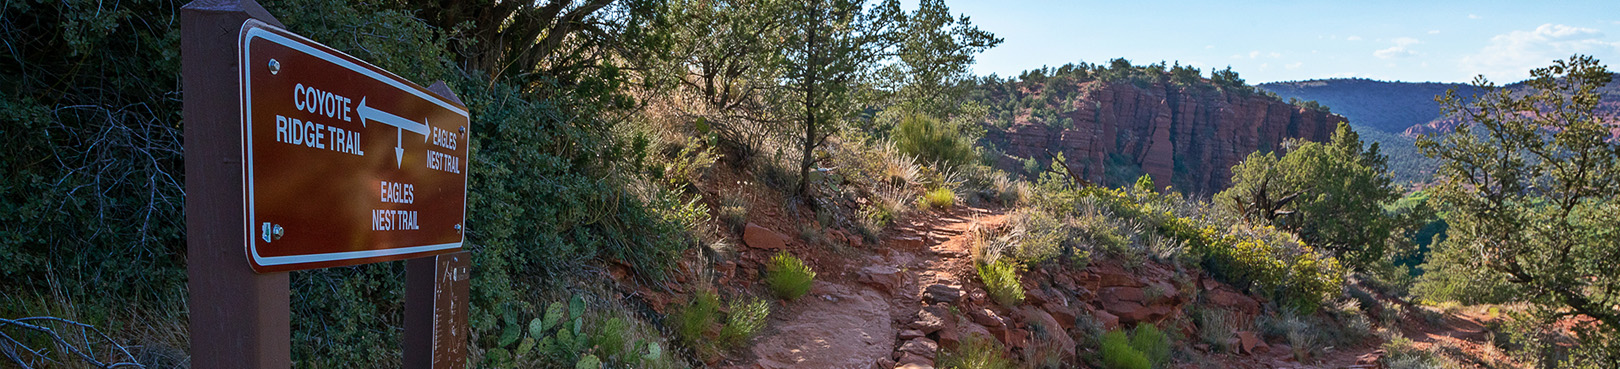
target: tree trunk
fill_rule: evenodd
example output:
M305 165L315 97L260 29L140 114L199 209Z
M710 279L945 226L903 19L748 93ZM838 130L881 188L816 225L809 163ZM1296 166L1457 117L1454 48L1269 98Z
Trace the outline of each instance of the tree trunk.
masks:
M817 47L817 32L821 24L819 9L820 1L811 2L813 9L806 9L811 16L807 32L805 91L805 136L803 137L800 167L800 179L797 191L803 197L809 197L808 176L810 167L813 163L813 152L816 143L817 127L816 110L818 99L816 95L817 79L817 73L820 68L820 57Z

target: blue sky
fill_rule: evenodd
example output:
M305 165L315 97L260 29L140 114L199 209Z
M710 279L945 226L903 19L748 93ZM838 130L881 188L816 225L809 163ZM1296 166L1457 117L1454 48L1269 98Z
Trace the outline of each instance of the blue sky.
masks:
M1528 77L1528 70L1578 52L1595 56L1615 70L1620 70L1620 0L1572 1L1336 1L1218 2L1208 1L947 1L953 12L970 16L973 23L1006 39L1003 44L980 55L974 73L1014 75L1024 70L1081 61L1101 63L1121 56L1139 65L1166 61L1198 66L1207 76L1210 68L1232 67L1250 83L1340 77L1360 77L1384 80L1466 82L1481 73L1495 82L1515 82Z

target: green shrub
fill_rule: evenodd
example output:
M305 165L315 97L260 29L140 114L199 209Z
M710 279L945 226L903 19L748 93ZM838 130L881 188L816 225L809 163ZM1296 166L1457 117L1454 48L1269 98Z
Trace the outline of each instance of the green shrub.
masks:
M769 304L764 300L753 298L738 298L730 302L727 321L720 331L719 342L728 347L740 347L746 344L765 324L770 312Z
M816 273L800 259L784 251L773 256L767 266L766 284L774 295L785 300L797 299L809 291L815 277Z
M1062 255L1067 248L1071 232L1062 220L1046 212L1038 211L1022 211L1012 215L1011 221L1013 229L1011 238L1005 254L1026 265L1033 266L1052 260Z
M699 291L688 303L674 311L669 317L667 324L672 327L680 342L694 349L701 348L706 341L705 334L717 323L720 303L718 295L711 291Z
M1286 307L1308 313L1339 292L1346 272L1337 259L1323 254L1303 244L1293 234L1265 226L1258 227L1226 223L1216 217L1206 205L1187 202L1176 195L1147 190L1132 191L1094 186L1076 189L1059 175L1047 173L1036 185L1031 204L1042 211L1069 217L1083 240L1105 248L1117 247L1117 254L1133 262L1146 256L1126 248L1139 238L1138 231L1156 233L1167 250L1174 251L1185 248L1188 263L1197 262L1217 279L1277 300Z
M1153 324L1138 324L1132 334L1131 341L1131 347L1142 353L1154 367L1163 367L1169 364L1171 350L1169 338Z
M934 163L946 167L954 167L971 162L977 155L971 141L961 133L959 128L935 118L918 114L910 114L903 118L895 128L892 134L897 149L901 152L915 157L927 163Z
M814 223L805 223L799 225L799 238L808 245L817 246L822 246L827 244L826 230Z
M590 336L591 345L596 348L597 352L601 357L610 359L622 357L625 353L627 348L627 339L631 333L628 323L621 317L612 317L602 322Z
M1121 255L1127 252L1130 241L1115 217L1108 210L1093 206L1085 206L1071 222L1075 227L1079 238L1086 241L1093 246L1117 255Z
M1318 254L1291 235L1268 226L1254 227L1234 225L1227 235L1215 236L1213 229L1204 229L1201 242L1195 242L1192 250L1203 255L1207 269L1218 278L1233 284L1251 289L1278 300L1287 307L1307 314L1313 312L1330 297L1340 292L1345 271L1335 258Z
M881 202L873 202L872 204L862 208L860 215L859 230L869 241L873 241L877 240L877 235L885 228L894 222L897 217L896 213L890 208L886 206Z
M1232 325L1230 311L1213 309L1200 309L1195 315L1195 321L1198 327L1199 339L1206 344L1220 352L1230 352L1232 348L1228 347L1229 339L1234 336L1235 329Z
M1027 183L1012 178L997 170L994 178L992 178L989 189L993 192L995 201L1001 205L1007 207L1016 207L1025 203L1026 199L1030 198L1030 189Z
M1274 316L1264 315L1256 318L1256 324L1263 335L1270 338L1283 338L1288 342L1296 359L1303 360L1308 357L1320 354L1325 350L1325 346L1331 345L1335 342L1350 343L1341 340L1347 339L1345 332L1333 327L1332 323L1320 320L1314 316L1303 316L1286 309L1283 312Z
M1408 368L1439 368L1438 363L1431 352L1418 348L1412 340L1402 336L1396 335L1380 346L1387 353L1386 358L1390 363L1392 368L1396 368L1396 363L1400 363L1399 367Z
M1034 157L1022 159L1021 163L1025 173L1031 178L1034 178L1044 171L1044 166L1038 161Z
M1151 364L1148 358L1140 351L1132 347L1130 340L1125 332L1114 330L1103 335L1101 347L1104 368L1113 369L1151 369Z
M1505 274L1477 267L1477 256L1469 246L1448 239L1437 244L1428 255L1428 259L1419 267L1425 272L1417 277L1411 289L1412 294L1419 299L1432 302L1455 301L1468 305L1485 304L1501 304L1515 301L1528 294L1521 285L1509 282Z
M955 194L950 188L940 188L925 193L917 202L918 208L925 211L934 210L947 210L955 204Z
M962 339L957 348L943 350L940 354L938 367L942 369L1012 369L1016 367L1012 361L1002 355L1003 351L998 342L994 340L973 333Z
M992 299L1003 306L1012 307L1022 302L1024 298L1024 292L1017 273L1017 264L1003 259L997 259L987 263L980 262L977 269L979 275Z

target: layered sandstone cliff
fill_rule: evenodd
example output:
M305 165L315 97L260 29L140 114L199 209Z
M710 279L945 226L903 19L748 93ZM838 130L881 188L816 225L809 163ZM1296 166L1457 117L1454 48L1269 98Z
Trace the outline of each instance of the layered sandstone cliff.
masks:
M1139 84L1090 81L1079 84L1074 96L1054 109L1073 126L1033 121L1026 114L1004 128L989 124L985 138L988 144L1005 154L1004 164L1032 158L1049 165L1049 153L1062 153L1077 172L1094 182L1116 186L1141 174L1149 174L1159 186L1173 185L1179 191L1197 194L1213 194L1229 185L1231 167L1255 150L1275 150L1289 137L1322 142L1328 140L1337 124L1346 120L1342 116L1298 107L1270 96L1250 92L1218 89L1208 85L1183 86L1165 83Z

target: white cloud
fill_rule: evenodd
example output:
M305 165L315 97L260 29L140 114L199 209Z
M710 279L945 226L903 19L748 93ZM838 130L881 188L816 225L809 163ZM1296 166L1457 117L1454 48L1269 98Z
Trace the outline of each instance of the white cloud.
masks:
M1291 70L1300 68L1303 64L1303 62L1296 62L1289 64L1285 65L1285 68Z
M1363 38L1359 36L1354 35L1346 37L1346 40L1351 41L1361 41Z
M1375 51L1374 56L1383 59L1388 59L1400 57L1409 57L1419 55L1416 51L1410 49L1410 45L1420 44L1422 41L1408 37L1402 37L1392 40L1396 44L1391 47Z
M1273 58L1279 58L1283 55L1277 52L1271 52L1267 54L1268 57Z
M1466 17L1468 17L1468 19L1481 19L1482 17L1476 14L1470 14Z
M1475 54L1464 56L1460 63L1463 70L1471 75L1482 74L1491 79L1503 82L1512 82L1526 77L1530 69L1548 66L1553 60L1565 58L1573 54L1597 54L1601 57L1620 52L1620 42L1605 40L1604 34L1597 29L1567 26L1560 24L1544 24L1530 31L1514 31L1492 37L1488 45Z
M1214 49L1215 47L1215 45L1207 45L1206 44L1205 49Z
M1248 55L1249 58L1252 59L1258 58L1261 54L1261 52L1257 50L1252 50Z
M1439 30L1431 30L1427 32L1427 33L1432 35L1441 33L1441 31Z

